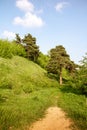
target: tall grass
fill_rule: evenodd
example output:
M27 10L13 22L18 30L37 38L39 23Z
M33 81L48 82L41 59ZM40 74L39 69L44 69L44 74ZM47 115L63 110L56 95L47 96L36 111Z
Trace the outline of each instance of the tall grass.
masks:
M65 111L69 114L67 115L72 118L75 124L78 128L80 130L87 130L87 98L83 95L78 95L74 93L67 91L66 92L62 91L62 94L61 92L60 97L58 101L58 106L62 107L64 111Z
M20 130L24 129L23 130L30 126L32 122L33 122L39 118L43 117L44 111L55 102L54 101L53 95L55 91L55 90L52 89L54 88L50 88L48 89L44 88L44 89L37 91L33 92L29 95L30 94L25 95L27 94L16 95L10 94L10 96L8 96L8 97L5 101L3 100L0 104L0 126L1 130L9 130L11 128L13 130L20 129ZM6 95L9 95L10 91L6 93L8 94Z

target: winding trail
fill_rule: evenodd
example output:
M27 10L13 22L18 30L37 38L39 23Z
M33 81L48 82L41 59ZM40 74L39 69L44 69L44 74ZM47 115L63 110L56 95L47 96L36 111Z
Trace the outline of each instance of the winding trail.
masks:
M68 118L66 117L65 112L62 111L61 108L55 107L49 107L51 108L47 109L46 114L44 118L39 120L40 121L35 121L37 122L33 123L29 130L73 130L71 129L72 121Z

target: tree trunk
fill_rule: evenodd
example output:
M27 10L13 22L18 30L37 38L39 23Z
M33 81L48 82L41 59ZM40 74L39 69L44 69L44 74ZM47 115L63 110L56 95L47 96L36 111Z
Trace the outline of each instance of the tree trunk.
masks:
M60 84L61 86L63 81L62 80L62 67L60 65Z

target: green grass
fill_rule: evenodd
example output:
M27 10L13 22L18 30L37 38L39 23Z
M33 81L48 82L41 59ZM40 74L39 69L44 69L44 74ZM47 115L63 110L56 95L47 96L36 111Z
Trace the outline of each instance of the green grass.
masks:
M48 78L46 74L46 71L36 64L24 58L16 56L15 56L11 59L5 59L0 57L0 124L1 130L9 130L10 127L15 130L17 128L23 129L26 125L28 125L35 120L43 115L44 110L49 106L51 105L51 97L49 100L49 98L51 95L53 90L50 90L49 92L49 88L57 86L58 84L56 80Z
M46 71L36 64L24 58L17 56L12 57L14 58L9 59L1 58L0 56L0 130L10 130L8 129L17 130L23 130L30 126L32 122L33 122L42 117L43 117L45 111L48 107L57 105L67 112L67 115L72 118L76 126L77 126L79 130L87 130L87 99L86 97L82 95L78 95L72 92L68 91L61 91L63 90L59 88L59 85L56 80L52 78L47 76Z
M30 94L13 95L10 94L10 92L7 92L9 96L8 98L6 97L6 100L1 101L0 106L0 126L2 130L8 130L11 126L12 130L14 130L18 128L21 130L25 128L30 126L31 122L33 122L39 118L43 117L44 113L47 108L53 104L54 104L54 97L53 99L54 95L58 92L56 91L52 88L47 88L49 89L44 88L44 89L37 91L33 92L29 95ZM6 93L4 94L6 95Z
M51 79L49 79L46 75L46 71L40 67L36 64L31 61L27 60L27 59L16 56L11 59L8 59L0 58L0 88L7 88L12 89L12 91L19 93L23 92L27 93L31 92L36 89L37 90L41 88L42 87L47 87L54 86L58 84L57 81L55 81Z
M66 93L62 92L61 91L60 97L58 101L58 106L60 107L65 111L67 112L65 113L69 113L67 115L72 118L75 124L78 128L80 130L87 130L87 98L83 95L79 95L69 92L64 92Z

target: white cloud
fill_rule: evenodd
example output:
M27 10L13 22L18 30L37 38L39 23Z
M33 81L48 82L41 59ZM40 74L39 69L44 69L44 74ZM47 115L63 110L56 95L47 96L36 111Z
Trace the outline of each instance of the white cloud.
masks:
M20 9L26 12L29 12L27 11L32 12L34 11L34 6L30 1L26 0L17 0L16 2L16 6Z
M2 34L2 35L4 38L13 39L15 38L15 33L13 32L11 32L7 30L5 30Z
M70 4L67 2L59 2L61 3L57 3L57 6L56 4L55 9L59 12L61 12L64 8L68 6Z
M24 27L30 27L28 28L36 27L40 27L44 25L44 22L41 17L38 16L39 14L43 12L43 10L39 10L35 11L35 8L33 4L28 0L16 0L16 5L17 7L25 12L25 15L22 17L19 16L14 18L13 23L13 24L18 25L20 25Z
M26 27L40 27L44 25L44 23L41 18L36 15L29 12L28 13L27 12L23 18L19 17L16 17L14 20L14 24L19 25Z

